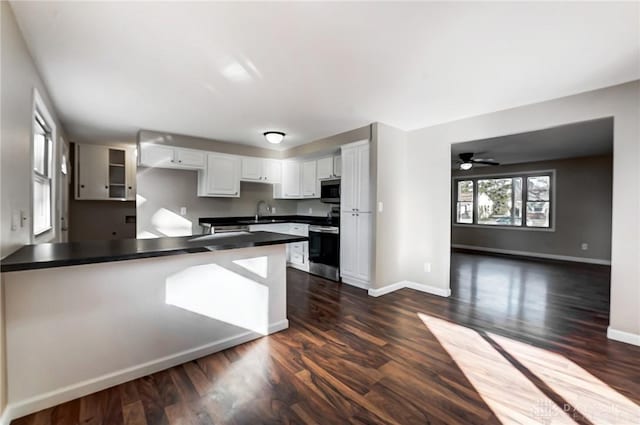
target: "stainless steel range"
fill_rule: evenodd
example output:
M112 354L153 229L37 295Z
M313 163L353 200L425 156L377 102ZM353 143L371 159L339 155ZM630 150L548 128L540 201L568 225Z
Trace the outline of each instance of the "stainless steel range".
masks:
M321 226L309 225L309 272L335 281L339 281L339 227L333 226Z
M340 235L338 226L334 225L309 225L309 272L335 281L339 281ZM339 207L334 207L328 216L335 221L339 221Z

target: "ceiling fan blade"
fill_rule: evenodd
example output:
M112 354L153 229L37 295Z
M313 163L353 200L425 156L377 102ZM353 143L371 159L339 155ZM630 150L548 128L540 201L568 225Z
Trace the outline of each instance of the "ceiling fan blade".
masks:
M481 164L497 166L501 164L499 163L494 161L486 160L479 160L473 159L470 161L476 164Z

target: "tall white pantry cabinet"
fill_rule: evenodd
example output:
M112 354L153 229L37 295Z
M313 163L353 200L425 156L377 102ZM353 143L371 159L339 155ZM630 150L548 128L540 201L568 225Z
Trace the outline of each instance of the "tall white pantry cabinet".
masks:
M341 191L340 271L343 282L362 288L368 288L370 283L372 259L372 217L370 171L370 142L366 140L342 146L341 160L342 164Z

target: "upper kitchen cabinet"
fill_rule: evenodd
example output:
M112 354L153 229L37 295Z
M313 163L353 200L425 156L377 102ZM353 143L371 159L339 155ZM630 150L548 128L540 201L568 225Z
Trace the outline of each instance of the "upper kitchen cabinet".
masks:
M75 179L76 183L75 196L76 200L135 200L135 172L136 168L135 157L135 149L122 147L85 144L75 144Z
M306 161L302 163L302 193L303 197L308 198L319 198L319 184L317 176L317 161Z
M281 179L281 165L279 160L250 157L243 157L241 167L241 180L266 183L278 183Z
M341 155L337 155L333 157L333 165L334 175L333 177L337 178L341 177L342 173L341 172Z
M145 166L163 168L186 169L198 170L205 168L205 152L196 150L146 143L140 144L140 165Z
M369 164L370 150L370 146L368 142L359 142L342 147L341 164L341 210L348 212L354 211L363 212L371 212L370 177L370 168Z
M322 158L317 161L317 179L322 180L331 179L340 177L340 156L331 156L333 157Z
M198 173L198 196L227 197L240 197L241 158L235 156L213 153L208 153L206 161L206 168Z
M282 168L281 183L274 185L274 198L279 199L297 199L302 197L301 167L300 162L292 160L285 160L281 162Z

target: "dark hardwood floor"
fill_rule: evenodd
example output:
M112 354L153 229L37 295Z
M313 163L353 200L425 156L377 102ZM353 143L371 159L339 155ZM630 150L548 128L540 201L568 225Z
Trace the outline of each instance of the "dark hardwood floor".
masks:
M365 291L317 278L295 270L288 270L288 330L57 406L12 422L16 425L85 424L171 425L228 424L449 424L544 423L625 424L640 423L640 348L607 340L609 289L609 267L554 263L455 253L452 260L452 297L443 298L405 289L377 298L369 297Z

